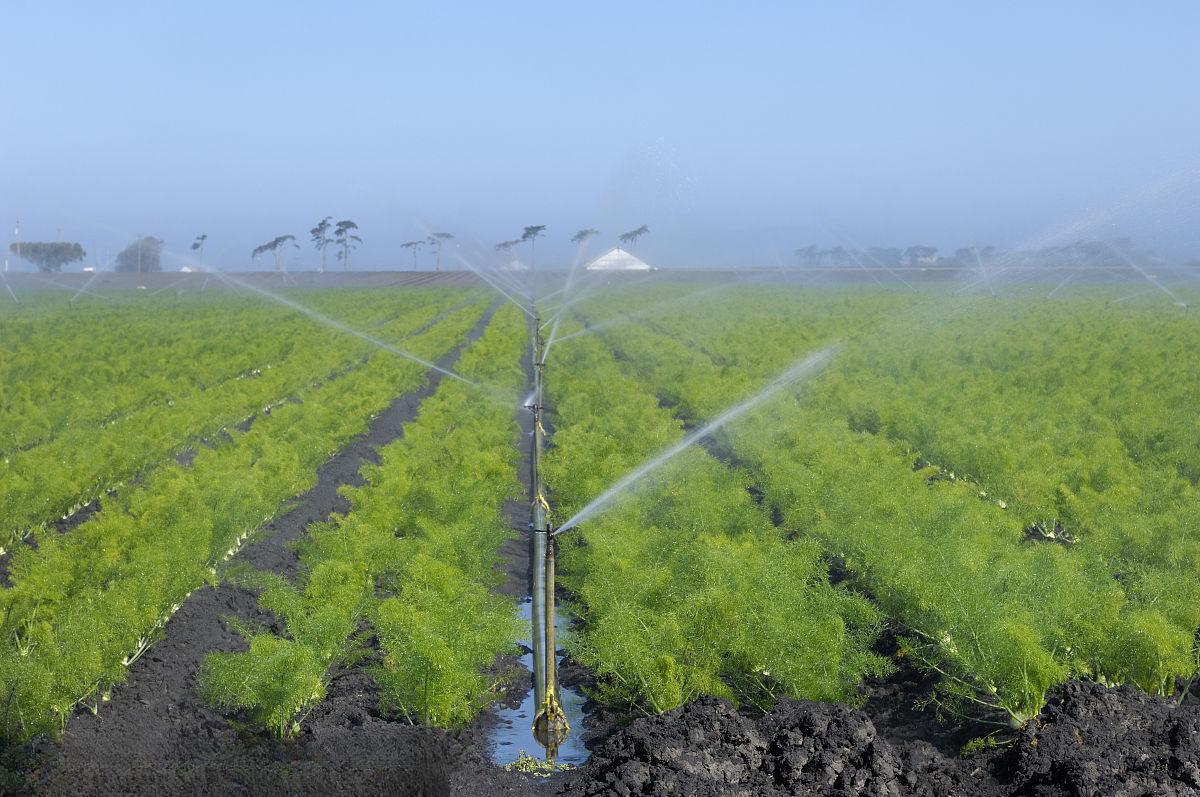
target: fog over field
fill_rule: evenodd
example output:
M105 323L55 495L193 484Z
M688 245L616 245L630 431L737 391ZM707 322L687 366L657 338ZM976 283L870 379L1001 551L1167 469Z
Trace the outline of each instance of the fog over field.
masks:
M577 255L570 234L586 226L601 230L593 254L642 223L652 228L638 251L660 266L787 266L798 248L937 246L943 255L962 247L1027 248L1126 237L1173 260L1200 258L1200 106L1193 100L1200 73L1193 46L1200 8L1186 2L1016 4L991 7L945 3L764 4L756 6L616 3L590 9L535 2L517 9L482 3L330 6L307 2L277 5L31 2L16 0L5 6L0 72L0 217L5 229L20 219L22 241L79 241L88 255L65 268L106 267L138 235L165 240L164 268L179 268L197 235L208 234L203 258L215 268L250 269L253 247L289 233L302 243L286 260L293 271L319 267L307 232L320 218L353 219L362 229L357 268L412 268L412 253L400 245L443 230L484 252L529 224L547 224L543 261L565 266ZM432 252L421 251L416 267L433 268Z
M1196 2L836 3L279 3L9 0L0 15L0 797L210 794L592 797L608 795L989 797L1200 794L1200 119Z

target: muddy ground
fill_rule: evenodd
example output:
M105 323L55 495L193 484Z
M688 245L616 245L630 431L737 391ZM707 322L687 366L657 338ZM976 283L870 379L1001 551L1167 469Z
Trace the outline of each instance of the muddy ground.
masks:
M639 720L597 745L587 766L566 776L555 793L572 797L603 794L776 795L803 794L854 795L1075 796L1200 795L1200 706L1186 700L1181 706L1128 687L1109 688L1076 681L1058 692L1038 721L1022 731L998 734L998 746L967 757L908 735L903 727L889 726L885 732L867 712L836 705L784 700L768 715L741 715L723 700L703 699L660 717Z
M1000 745L968 757L907 734L905 727L874 722L869 711L828 704L785 700L767 714L739 712L725 701L706 697L666 714L613 725L593 743L593 758L583 767L545 779L506 771L489 763L481 727L456 735L384 719L376 713L370 679L358 671L340 675L296 742L279 743L254 733L240 733L222 717L201 712L202 723L169 714L163 720L172 739L153 756L141 756L150 743L130 728L98 738L88 735L90 759L65 768L59 760L81 740L68 738L61 748L45 741L28 752L41 766L25 772L32 780L14 794L172 794L555 795L928 795L1064 797L1200 795L1200 701L1193 697L1180 705L1130 688L1075 682L1059 691L1038 721L1022 731L1000 733Z
M71 721L61 742L39 740L19 750L0 751L0 794L41 795L516 795L847 795L1080 796L1200 795L1200 696L1177 703L1128 689L1073 682L1056 694L1042 716L1025 730L997 733L998 745L967 757L959 754L963 744L994 729L970 722L942 723L913 705L932 688L932 681L902 663L891 677L867 684L863 708L785 700L768 713L740 711L719 699L702 699L658 717L639 717L592 705L583 735L594 755L586 766L545 778L505 770L491 764L486 738L494 717L486 711L472 727L454 735L381 715L372 679L359 667L339 672L295 741L278 742L206 708L195 691L196 670L208 651L243 649L244 644L223 619L231 615L272 625L273 618L260 614L254 593L226 585L199 590L169 622L164 638L130 669L130 678L95 715L83 711ZM369 431L320 468L318 485L268 526L237 560L292 576L298 562L290 544L311 524L347 507L337 488L359 482L358 470L380 446L397 438L437 383L435 379L421 391L401 398L373 422ZM527 595L530 580L527 536L505 547L505 594ZM559 673L564 684L588 686L593 680L587 669L568 661ZM527 504L517 501L505 508L515 529L527 527ZM516 681L499 699L517 703L531 685ZM527 415L520 414L522 441L528 432Z
M203 704L196 691L196 673L207 652L245 650L245 644L226 619L232 617L274 628L276 620L258 609L256 593L230 584L199 589L168 622L162 639L130 668L129 682L113 689L111 699L95 714L82 710L71 720L61 743L39 742L22 751L5 751L8 776L0 779L0 790L50 795L107 794L209 794L380 793L394 793L412 783L422 792L436 791L448 749L440 732L379 718L371 679L359 668L335 674L328 699L315 709L298 741L284 744L244 731ZM300 564L292 543L312 524L349 508L339 488L362 483L358 472L364 463L377 461L376 449L402 436L404 424L415 417L422 401L436 389L442 374L432 370L423 387L397 399L371 423L367 433L354 440L318 469L318 483L258 533L234 562L293 577ZM498 305L486 312L461 345L437 363L450 369L462 348L480 336Z

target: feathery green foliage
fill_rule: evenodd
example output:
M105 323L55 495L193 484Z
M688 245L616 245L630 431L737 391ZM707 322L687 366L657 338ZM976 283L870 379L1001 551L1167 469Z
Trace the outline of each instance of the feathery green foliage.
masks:
M382 706L431 724L454 727L468 722L490 698L485 670L519 636L513 602L489 594L499 577L495 569L498 548L510 532L501 512L504 501L517 494L514 410L524 376L518 364L527 340L522 316L509 306L497 311L481 338L464 349L456 370L484 387L444 378L399 439L380 449L380 464L364 466L365 486L345 489L351 511L311 527L302 552L302 586L294 587L278 577L260 575L261 605L284 620L287 647L265 645L245 652L210 656L203 678L205 692L217 707L249 710L252 718L281 736L293 733L337 666L362 655L358 629L370 622L379 641L380 657L371 670L379 685ZM315 687L278 690L271 680L282 650L293 650L306 664L305 678L315 674ZM231 677L241 677L234 701L229 699Z
M901 652L942 675L942 706L957 710L971 703L1002 709L1020 723L1040 710L1048 690L1071 676L1089 676L1167 693L1197 670L1200 501L1196 501L1197 385L1178 370L1200 343L1200 331L1186 318L1158 307L1108 304L1102 290L1056 303L1049 317L1029 295L975 303L958 315L943 312L938 294L925 299L858 291L792 293L762 289L733 290L697 324L695 307L669 307L603 333L653 391L689 423L700 422L754 391L804 353L839 337L844 345L832 367L794 397L781 399L717 437L744 466L791 533L820 544L907 634ZM626 296L593 301L580 309L594 322L638 309ZM1043 542L1028 531L1036 525L1064 532ZM572 358L577 352L565 343L558 356ZM918 334L933 325L936 337Z
M125 677L126 667L150 644L176 609L195 589L215 579L216 567L289 500L315 484L317 467L348 440L366 430L370 418L401 392L414 389L426 378L424 366L382 351L371 354L365 367L298 392L299 403L286 403L244 432L231 431L229 441L199 451L189 469L175 464L154 470L140 486L103 501L103 510L69 533L42 535L37 549L22 547L12 559L11 586L0 590L0 722L0 734L21 739L61 727L76 704ZM477 320L483 308L477 304L449 313L444 320L405 343L414 353L433 358L450 349ZM275 590L282 607L287 597Z
M606 700L638 704L662 712L703 694L758 701L780 694L814 699L853 700L862 676L886 671L886 662L869 651L882 619L865 599L830 585L815 543L787 543L746 491L745 475L726 466L701 449L680 456L616 507L563 538L562 581L576 594L575 611L585 624L570 645L573 653L602 677L601 694ZM546 480L553 488L559 516L568 517L616 479L682 435L681 423L591 338L578 338L567 358L557 358L548 369L555 433L546 460Z

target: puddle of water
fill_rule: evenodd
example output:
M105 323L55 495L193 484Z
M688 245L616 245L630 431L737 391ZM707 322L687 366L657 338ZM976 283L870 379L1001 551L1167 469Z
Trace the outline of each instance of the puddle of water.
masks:
M496 710L498 721L489 734L492 760L498 764L503 765L515 762L522 751L539 758L544 758L545 751L532 734L532 725L537 712L534 689L531 688L519 708L512 709L499 706ZM559 685L560 701L572 730L560 747L556 759L559 763L577 766L586 762L589 753L582 743L584 714L582 708L586 698L576 690ZM532 647L531 632L532 599L526 598L520 605L520 611L527 634L518 642L527 649ZM572 619L559 605L556 612L555 635L557 643L565 639ZM529 672L532 685L532 652L521 656L521 663ZM562 650L559 646L557 659L561 664Z

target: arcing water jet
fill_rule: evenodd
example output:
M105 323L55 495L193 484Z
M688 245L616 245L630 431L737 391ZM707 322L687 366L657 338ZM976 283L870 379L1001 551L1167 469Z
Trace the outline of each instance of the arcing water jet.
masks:
M243 281L221 272L209 272L222 281L239 288L256 293L276 303L294 310L322 324L362 339L378 348L422 365L464 383L479 388L483 385L439 366L423 358L405 351L373 336L348 326L292 300L250 283Z
M680 453L756 407L786 387L821 370L838 351L835 344L816 351L795 364L756 394L723 412L710 422L688 434L678 442L650 459L619 480L553 532L553 536L567 531L608 508L614 502L625 493L644 482L644 478Z

